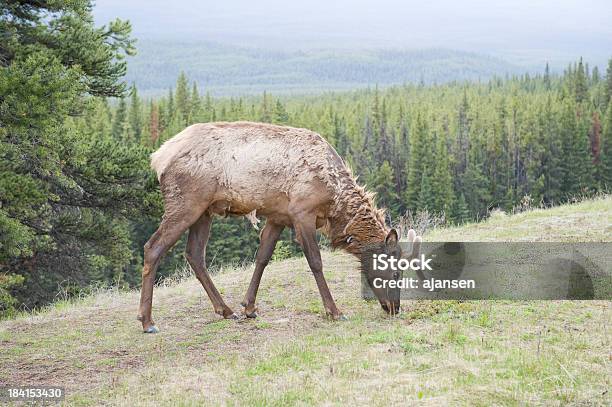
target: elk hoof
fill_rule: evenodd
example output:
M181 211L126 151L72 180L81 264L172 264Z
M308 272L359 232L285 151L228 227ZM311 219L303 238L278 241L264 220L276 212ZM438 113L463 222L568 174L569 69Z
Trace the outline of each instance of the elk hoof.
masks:
M159 333L161 331L154 325L151 326L143 330L144 333L153 334Z
M230 314L224 317L226 319L228 319L237 320L241 318L235 313L231 313L233 314Z
M244 309L243 311L244 315L248 318L257 318L257 307L253 304L249 305L246 301L246 300L241 303L241 304ZM250 308L252 310L247 310Z
M329 313L327 313L327 318L334 321L347 321L348 319L344 314L340 314L336 315Z

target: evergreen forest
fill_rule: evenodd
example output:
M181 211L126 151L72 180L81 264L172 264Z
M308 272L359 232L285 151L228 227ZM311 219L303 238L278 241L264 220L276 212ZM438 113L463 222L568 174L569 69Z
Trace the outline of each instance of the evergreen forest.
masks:
M123 80L135 47L128 22L119 20L98 28L93 24L90 1L80 0L1 2L0 11L0 317L41 306L59 298L78 295L97 286L138 287L143 245L156 228L163 211L156 178L149 166L149 156L159 145L191 124L199 122L245 120L308 128L326 137L366 187L376 193L378 205L386 208L389 225L407 213L441 214L450 225L482 220L494 209L510 211L522 206L552 206L600 193L608 193L612 187L612 58L606 67L591 66L581 59L569 64L563 74L552 74L546 65L539 74L496 77L485 82L455 82L427 85L419 83L336 92L289 96L265 92L254 96L216 97L182 72L164 97L141 97L138 89ZM207 255L209 265L252 260L258 244L258 234L246 219L215 219ZM158 278L167 277L182 265L183 240L165 260ZM286 230L278 254L286 256L299 252Z

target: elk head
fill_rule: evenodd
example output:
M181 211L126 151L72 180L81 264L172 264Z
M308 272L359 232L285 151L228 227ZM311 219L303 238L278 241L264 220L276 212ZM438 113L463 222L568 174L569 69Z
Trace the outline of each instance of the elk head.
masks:
M408 234L408 243L407 248L403 250L399 243L399 235L395 229L391 229L387 234L384 240L381 244L376 245L365 251L362 257L362 264L368 284L370 288L379 301L384 311L391 315L399 314L400 310L400 289L397 284L390 284L391 281L397 282L401 277L401 271L396 268L388 267L374 267L374 258L397 259L405 259L409 261L419 256L421 238L411 229Z

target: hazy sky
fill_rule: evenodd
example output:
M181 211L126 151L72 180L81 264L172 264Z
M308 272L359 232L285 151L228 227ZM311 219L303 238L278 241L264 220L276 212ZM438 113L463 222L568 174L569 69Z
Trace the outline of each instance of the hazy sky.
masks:
M438 47L485 52L514 59L547 60L570 60L582 55L599 63L612 55L612 0L435 0L425 1L377 0L307 0L303 1L273 0L226 0L222 1L152 0L98 0L94 12L98 23L117 17L132 20L135 36L142 39L179 39L183 41L213 41L251 46L288 48L385 47L412 49Z

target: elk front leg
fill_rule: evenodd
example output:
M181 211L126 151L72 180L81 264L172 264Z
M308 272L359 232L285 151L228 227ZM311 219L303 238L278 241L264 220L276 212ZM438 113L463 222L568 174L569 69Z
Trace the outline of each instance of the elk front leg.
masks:
M318 287L324 306L327 316L335 320L346 319L338 309L333 299L323 274L320 250L316 241L316 216L312 215L304 215L297 217L294 224L298 241L301 245Z
M272 256L276 243L284 227L266 220L266 224L261 232L260 237L260 244L257 251L255 269L244 299L242 303L245 315L249 318L257 318L255 302L258 289L262 276L264 270Z

